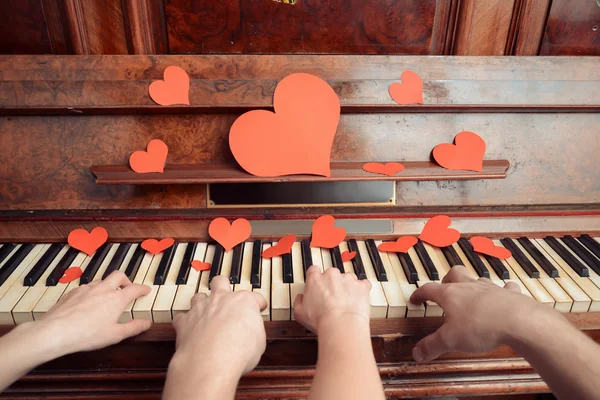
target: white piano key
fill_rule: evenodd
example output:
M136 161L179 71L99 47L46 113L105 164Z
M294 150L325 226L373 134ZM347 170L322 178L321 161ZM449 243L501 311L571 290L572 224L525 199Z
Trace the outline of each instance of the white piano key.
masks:
M159 289L152 308L152 315L155 323L167 323L172 321L172 308L177 290L176 279L188 245L187 243L179 243L174 253L163 285L159 285Z
M139 245L138 243L133 243L129 248L121 264L118 269L120 271L125 272L126 269Z
M272 276L271 293L271 317L273 321L291 320L290 284L283 283L283 265L281 256L278 256L271 258L271 272Z
M443 310L441 306L434 302L429 300L427 300L425 304L425 316L428 317L439 317L443 316ZM417 287L420 287L428 283L431 283L431 281L417 281Z
M17 244L8 255L0 264L0 268L2 268L8 261L19 249L22 245L23 244Z
M387 300L381 284L377 279L368 251L365 241L357 241L358 252L360 253L367 278L371 283L370 299L371 313L371 319L378 319L387 318L388 306Z
M108 252L105 258L98 269L92 281L97 281L102 280L102 278L104 274L116 252L117 251L120 244L118 243L112 243Z
M134 278L133 283L140 284L144 284L145 279L153 259L154 255L150 253L146 252L143 257L137 272L136 273ZM133 319L133 308L135 301L132 301L124 310L119 320L120 323L124 323ZM149 278L153 280L153 277Z
M261 258L261 287L259 288L254 288L253 291L261 294L265 299L267 303L267 308L260 313L264 321L269 321L271 318L271 276L271 259ZM270 244L266 243L262 246L262 251L264 251L270 247Z
M143 284L147 285L151 288L150 293L137 299L134 303L132 311L134 319L145 319L152 322L153 321L152 314L152 307L159 289L159 285L154 285L154 278L159 265L164 253L159 253L153 257L149 268L144 279Z
M470 262L466 255L457 243L453 243L452 246L456 252L462 262L462 265L464 265L468 271L471 276L475 279L479 279L479 276L476 271L472 264Z
M424 317L426 310L425 305L421 304L415 304L410 302L410 298L414 292L417 288L415 284L400 284L400 288L404 298L405 298L407 306L407 311L406 318L420 317Z
M232 250L226 251L224 253L221 267L220 274L218 275L225 276L229 281L229 278L231 274L231 270L233 258L233 255L234 249L230 249ZM234 288L234 285L230 283L230 288L233 292Z
M319 266L320 270L321 268L321 272L325 271L321 250L320 248L311 247L310 249L311 251L311 255L313 263L313 265ZM331 263L331 258L329 262Z
M210 293L209 281L210 273L210 269L202 272L200 277L198 289L197 293L203 293L209 295ZM205 261L203 262L212 263L214 257L216 246L214 245L209 245L206 252Z
M400 284L391 265L388 254L387 252L382 252L378 250L385 271L388 279L388 282L381 282L382 287L388 304L388 318L403 318L406 316L407 306L405 299L400 288ZM378 247L381 241L376 241Z
M451 267L445 258L440 248L432 246L427 243L423 242L424 247L431 259L438 272L439 280L442 281L446 274L450 271Z
M192 260L197 260L203 262L207 262L206 260L208 244L204 242L198 242L196 247ZM203 271L198 271L191 267L190 268L188 276L186 281L186 285L195 287L194 288L196 291L199 281Z
M562 239L558 238L555 239L565 248L566 252L567 251L576 259L581 262L584 266L587 266L589 273L589 278L596 286L600 288L600 277L594 270L591 266L590 266L583 260L574 252L568 246ZM590 253L593 258L593 254Z
M332 255L332 253L330 249L321 248L321 258L323 262L322 269L323 273L324 272L330 268L333 268Z
M254 242L246 242L243 249L241 267L240 279L240 283L235 285L234 288L235 291L240 291L244 290L248 291L252 291L251 276L253 250Z
M354 267L352 262L351 260L349 261L345 261L343 262L344 272L347 273L355 274ZM342 254L347 251L349 251L349 249L348 245L346 241L342 241L339 245L341 255Z
M35 264L42 256L47 250L51 246L48 244L37 244L32 250L21 262L13 272L8 277L2 285L0 285L0 299L2 299L6 293L19 279L22 276L23 279ZM23 282L21 280L20 286L23 286Z
M304 270L302 254L301 243L299 242L294 242L291 249L291 255L293 279L294 283L305 283L304 276Z

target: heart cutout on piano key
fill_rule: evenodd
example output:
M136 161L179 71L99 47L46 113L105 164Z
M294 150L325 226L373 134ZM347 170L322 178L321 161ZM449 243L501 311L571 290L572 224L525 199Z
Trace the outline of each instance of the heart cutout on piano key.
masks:
M62 277L58 280L58 282L63 284L67 284L75 280L80 278L82 276L82 272L81 268L77 266L73 266L73 267L68 268L64 273Z
M433 157L438 164L444 168L450 170L467 170L471 171L482 172L482 166L486 148L486 143L480 136L472 132L464 131L457 134L454 139L454 144L445 143L437 145L433 150Z
M223 247L227 251L231 250L232 248L241 243L250 237L252 228L251 227L250 222L243 218L236 219L230 225L227 219L221 217L213 220L210 224L208 230L209 235Z
M172 246L175 242L173 238L165 238L159 241L155 239L147 239L142 242L141 247L148 252L152 254L157 254L162 252Z
M401 105L419 104L423 104L423 85L422 78L417 73L407 70L402 73L401 77L402 83L395 82L390 85L388 89L390 95L395 102Z
M179 105L190 105L189 96L190 78L186 71L177 66L170 66L165 69L163 76L165 80L158 80L151 83L149 87L149 94L153 101L162 106Z
M346 229L339 227L334 227L335 221L334 217L330 215L323 215L313 222L312 235L310 247L317 247L330 249L336 247L343 241L346 236Z
M90 256L101 246L108 240L108 233L104 227L94 227L90 233L84 229L76 229L70 232L68 236L68 244L72 247L85 253Z
M377 163L373 162L371 163L365 163L363 166L363 170L367 172L376 173L385 175L389 176L393 176L405 169L404 165L400 163L394 162L389 162L384 164L382 163Z
M268 259L276 256L280 256L284 254L290 254L293 243L296 241L296 235L291 234L283 237L278 241L275 245L268 248L262 252L262 257Z
M460 237L460 232L448 227L451 223L450 217L441 214L440 216L436 216L428 220L418 238L425 242L437 247L444 247L449 246L457 242Z
M163 173L168 153L168 147L164 142L158 139L153 139L147 146L147 151L137 151L132 154L129 159L130 167L137 173Z
M381 243L378 247L378 250L385 252L394 252L399 253L397 252L407 253L409 249L415 245L418 241L418 239L412 236L405 236L399 238L395 241Z
M198 272L203 271L209 270L211 267L211 263L206 262L202 262L198 260L193 260L191 263L192 268Z
M501 259L506 259L511 257L512 253L507 249L503 247L496 246L492 240L486 237L478 236L470 238L470 242L473 247L473 251L480 253Z
M354 259L356 255L356 251L348 252L350 251L345 251L341 253L341 258L343 263L344 262L350 261Z

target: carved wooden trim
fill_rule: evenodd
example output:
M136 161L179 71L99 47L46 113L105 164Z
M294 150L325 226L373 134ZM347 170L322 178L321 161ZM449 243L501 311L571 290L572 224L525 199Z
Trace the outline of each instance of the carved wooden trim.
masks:
M72 47L69 33L69 29L66 22L64 2L57 0L41 0L43 10L51 46L52 54L72 54Z
M163 54L167 53L167 36L163 1L159 0L122 0L124 20L128 33L128 41L131 54Z
M65 9L67 18L67 22L74 52L76 55L90 55L90 49L88 40L83 7L81 0L65 0Z
M436 5L433 28L432 35L431 51L430 52L431 55L441 55L445 54L446 42L450 25L450 21L454 20L455 15L451 14L456 11L452 4L457 2L455 0L437 0Z
M516 25L515 39L514 44L507 52L507 54L527 56L534 56L539 55L540 50L551 2L550 0L523 0L523 1Z

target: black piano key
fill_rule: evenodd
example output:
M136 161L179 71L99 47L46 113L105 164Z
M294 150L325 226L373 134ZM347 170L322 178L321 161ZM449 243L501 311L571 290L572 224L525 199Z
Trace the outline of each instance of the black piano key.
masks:
M46 281L46 286L56 286L59 280L64 274L64 272L68 269L75 258L79 254L79 250L71 247L65 254L61 260L57 264L54 269L49 275Z
M348 242L349 252L356 252L356 256L353 258L352 262L354 267L355 273L359 280L367 279L366 274L360 253L358 247L356 239L349 239Z
M418 274L410 257L407 253L398 252L400 253L396 253L399 259L407 279L409 284L415 284L419 279Z
M302 255L304 271L305 276L306 278L306 271L313 265L312 254L311 255L310 240L308 239L303 239L301 242Z
M562 239L565 244L581 259L586 263L588 267L593 269L597 274L600 274L600 261L581 244L570 235L565 235Z
M253 288L261 288L262 266L262 256L263 242L260 240L255 240L253 244L252 260L251 271L251 283Z
M5 243L0 249L0 263L2 263L8 256L16 246L16 244L14 243Z
M369 255L377 277L378 281L384 282L388 282L387 274L384 267L375 242L373 239L367 239L365 242Z
M471 244L468 240L464 238L459 238L458 244L477 273L479 277L490 278L490 274L487 268L483 263L479 255L475 253Z
M522 268L527 274L531 278L540 278L540 273L530 261L522 252L519 247L514 244L510 238L504 238L500 240L503 245L511 252L512 256L515 260Z
M5 263L0 270L0 285L2 285L6 280L14 271L21 263L25 258L33 249L35 245L31 243L26 243L21 246Z
M174 255L178 246L178 243L176 243L164 251L162 258L158 266L154 279L154 285L160 285L164 284L172 263Z
M337 246L331 249L331 251L332 263L333 267L337 268L341 273L345 273L345 270L341 256L341 252L339 246Z
M215 245L215 250L211 267L209 275L209 285L213 278L220 275L221 269L224 253L224 248L219 244Z
M599 243L593 238L587 234L582 234L578 239L580 242L584 244L587 249L593 253L596 257L600 258L600 243Z
M138 245L124 272L130 281L134 281L140 266L146 253L146 251L139 245Z
M229 279L231 284L240 284L241 275L242 255L243 251L244 243L242 243L234 247L233 251L232 262Z
M445 247L441 247L442 252L447 261L451 267L458 265L464 265L464 263L459 256L453 246L449 246Z
M106 269L102 277L102 281L107 277L114 271L119 269L131 246L131 243L120 243L118 248Z
M41 276L55 258L60 251L65 245L61 243L53 243L47 250L43 255L36 263L24 279L24 286L33 286L39 280Z
M434 281L439 280L439 273L427 251L420 239L415 246L415 250L425 270L428 275L430 280Z
M197 246L197 242L192 242L187 245L182 261L181 266L180 266L176 280L176 284L181 285L186 284L189 274L191 267L191 263L193 259Z
M555 278L559 277L559 272L554 266L531 242L527 237L522 237L517 239L522 246L529 254L540 266L550 277Z
M106 242L95 252L93 256L82 275L80 279L80 285L86 284L92 281L98 270L101 264L102 264L110 250L112 244Z
M292 260L291 253L287 253L282 255L283 277L283 283L294 283L293 278L294 280L293 273Z
M543 239L574 271L582 277L589 277L589 269L578 260L554 237L549 236Z
M487 255L483 255L494 270L500 279L506 280L507 279L511 279L510 274L510 273L504 264L499 258Z

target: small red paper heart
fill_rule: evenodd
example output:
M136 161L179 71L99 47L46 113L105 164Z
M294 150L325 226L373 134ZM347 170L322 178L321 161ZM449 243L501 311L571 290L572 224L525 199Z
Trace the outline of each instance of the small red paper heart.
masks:
M251 224L245 219L241 218L237 219L230 224L226 218L215 218L210 224L208 230L210 236L222 246L227 251L231 250L234 247L247 239L251 234Z
M275 246L272 246L262 252L262 258L270 258L281 255L291 253L291 248L296 239L296 235L291 234L285 236L279 240Z
M363 166L363 170L367 172L377 173L382 174L389 176L393 176L399 172L403 171L405 168L403 164L395 162L389 162L384 164L380 163L376 163L365 163Z
M473 251L484 254L501 259L506 259L512 256L511 251L503 247L496 246L492 240L488 238L479 236L475 236L470 239L470 242L473 247Z
M469 170L478 172L482 172L482 166L486 148L486 143L480 136L472 132L464 131L457 134L454 139L454 144L445 143L437 145L433 150L433 157L438 164L444 168L451 170Z
M149 173L154 172L163 173L168 151L167 145L162 141L158 139L153 139L147 146L147 151L137 151L132 154L131 155L129 160L130 166L136 173Z
M406 237L401 237L394 241L381 243L378 247L379 250L385 252L407 253L410 248L414 246L418 242L417 238L410 236L404 236Z
M356 251L348 252L350 251L344 251L341 255L342 262L345 262L350 261L355 258L356 254Z
M84 229L76 229L70 232L68 236L68 244L72 247L85 253L90 256L101 246L108 240L108 233L104 227L96 227L90 232Z
M449 246L457 242L460 237L460 232L448 227L451 223L450 217L443 215L436 216L427 221L419 237L423 241L437 247L444 247Z
M211 267L211 263L206 262L202 262L198 260L193 260L191 263L192 268L199 272L202 271L209 270Z
M312 239L310 245L310 247L332 248L338 246L344 239L346 235L346 229L339 227L334 227L335 221L334 217L330 215L325 215L320 217L313 223L312 230Z
M423 83L421 77L413 71L407 70L402 73L401 77L402 83L393 82L388 89L390 95L394 101L401 105L418 104L423 104Z
M67 269L59 280L58 282L60 283L67 284L81 277L82 273L81 267L75 266Z
M175 242L173 238L165 238L159 241L155 239L147 239L142 242L141 247L148 252L152 254L157 254L167 249L172 246Z
M186 71L179 67L175 66L168 66L163 73L164 80L154 81L149 87L149 93L151 98L158 104L163 106L178 105L190 105L189 95L190 78Z

